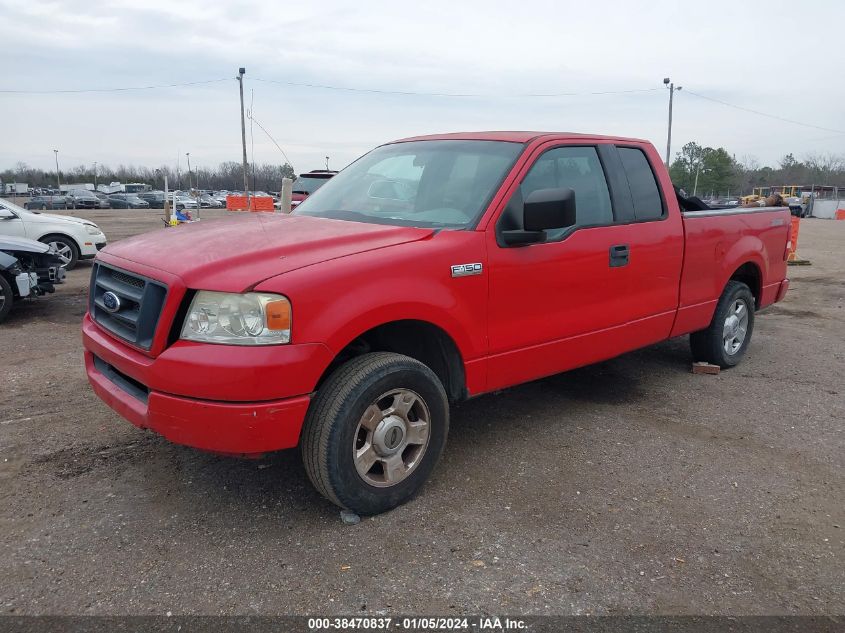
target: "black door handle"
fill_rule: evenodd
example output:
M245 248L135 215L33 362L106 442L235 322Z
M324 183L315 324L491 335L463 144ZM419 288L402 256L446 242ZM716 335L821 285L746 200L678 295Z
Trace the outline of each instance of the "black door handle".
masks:
M625 244L611 246L609 250L609 263L610 267L619 267L627 265L629 262L629 258L630 250L629 245Z

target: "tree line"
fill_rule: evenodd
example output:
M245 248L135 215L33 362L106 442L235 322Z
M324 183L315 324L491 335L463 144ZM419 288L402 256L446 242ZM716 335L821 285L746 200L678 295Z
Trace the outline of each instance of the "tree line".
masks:
M738 160L724 148L704 147L695 142L689 142L678 151L670 167L672 182L690 194L694 192L699 196L737 196L751 193L754 187L786 185L830 185L845 188L845 156L830 154L810 154L799 160L791 153L784 156L775 167L761 165L754 156ZM58 172L61 183L77 183L142 182L163 190L165 173L170 189L187 189L191 187L214 190L243 190L243 165L229 160L214 168L200 167L191 171L182 170L177 174L175 169L168 166L153 168L121 165L116 168L102 165L81 165ZM249 183L252 190L279 191L283 177L296 178L293 168L288 163L282 164L256 164L248 166ZM57 187L56 172L37 169L19 161L13 168L0 172L0 183L23 182L32 187Z
M810 154L799 160L791 153L785 155L774 167L761 165L754 156L738 160L724 148L703 147L695 142L689 142L678 152L670 167L670 175L674 184L690 194L706 197L711 195L724 197L729 195L733 197L752 193L753 188L786 185L800 185L809 188L814 185L836 186L845 188L845 156L830 154Z
M107 184L111 182L132 183L137 182L150 184L154 189L163 189L166 174L170 190L196 188L206 190L222 190L239 191L244 189L243 167L241 163L230 161L221 163L217 168L200 167L195 169L178 171L168 166L154 168L120 165L116 168L103 165L79 165L67 170L60 169L58 176L62 184ZM248 172L250 189L256 191L280 191L283 176L295 179L296 175L292 167L286 163L282 165L268 164L248 165ZM28 166L25 162L19 162L12 168L0 172L0 182L5 183L21 182L33 187L57 188L57 171L47 171Z

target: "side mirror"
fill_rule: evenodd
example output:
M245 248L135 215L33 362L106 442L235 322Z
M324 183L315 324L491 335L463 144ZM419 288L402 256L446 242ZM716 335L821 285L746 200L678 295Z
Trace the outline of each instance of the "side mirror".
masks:
M567 228L576 224L576 215L575 192L570 188L561 188L559 189L544 189L536 190L527 197L524 206L524 226L527 231L544 231L550 229Z
M544 189L536 190L529 195L523 204L523 223L524 229L502 231L501 236L504 243L511 246L525 245L544 241L546 237L545 230L567 228L576 224L575 192L569 188L558 189Z

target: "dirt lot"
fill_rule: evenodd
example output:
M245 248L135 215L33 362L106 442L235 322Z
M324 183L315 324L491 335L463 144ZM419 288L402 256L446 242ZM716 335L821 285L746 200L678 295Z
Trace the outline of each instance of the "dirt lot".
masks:
M92 394L83 371L79 330L91 265L81 265L55 295L18 308L0 329L0 607L4 613L119 614L439 613L578 614L722 614L845 613L845 433L845 222L803 221L799 253L814 265L789 270L794 283L786 301L759 315L750 352L741 366L718 376L691 375L686 339L675 340L607 362L467 402L456 409L445 457L418 499L396 511L349 526L309 486L295 450L254 461L221 458L170 444L123 421ZM112 241L160 225L156 212L79 211L101 224Z

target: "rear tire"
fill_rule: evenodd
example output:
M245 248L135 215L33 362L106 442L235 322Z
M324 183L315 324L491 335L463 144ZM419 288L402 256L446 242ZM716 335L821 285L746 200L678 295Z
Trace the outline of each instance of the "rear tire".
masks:
M302 432L301 451L305 469L311 482L322 495L337 505L363 515L372 515L387 511L410 500L419 490L432 472L444 448L448 432L449 410L445 390L432 370L415 359L394 353L378 352L356 357L340 367L323 384L310 406Z
M14 297L11 285L1 274L0 276L0 324L4 321L10 310L14 300Z
M737 365L744 355L750 343L753 331L755 302L753 294L747 285L741 282L730 280L726 286L718 302L710 325L706 329L690 334L690 346L694 361L702 361L717 365L725 369Z

